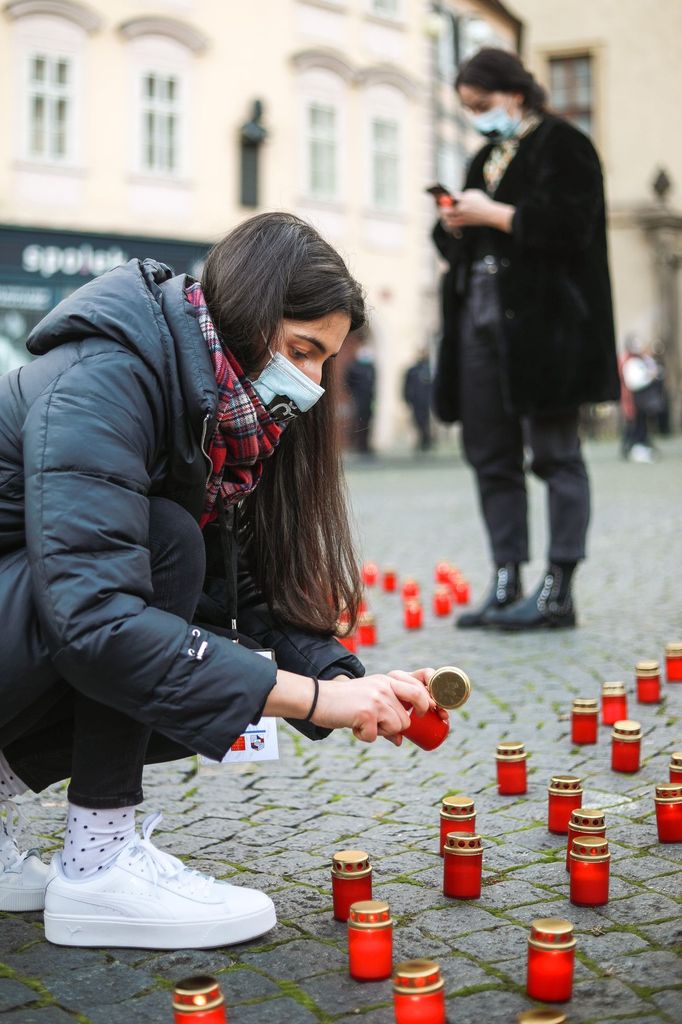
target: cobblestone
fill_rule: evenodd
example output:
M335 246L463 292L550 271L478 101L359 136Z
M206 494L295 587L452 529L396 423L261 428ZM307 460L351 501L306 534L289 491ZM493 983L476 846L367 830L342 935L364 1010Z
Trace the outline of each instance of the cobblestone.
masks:
M396 957L433 956L441 963L451 1024L507 1024L532 1003L524 994L527 928L534 917L561 916L573 921L578 941L574 995L565 1012L573 1024L681 1024L681 847L657 843L652 793L655 782L666 781L669 751L682 748L682 686L666 685L661 707L640 706L634 701L633 667L638 658L662 657L664 643L682 636L679 572L679 510L682 504L682 443L669 441L660 464L644 467L618 461L614 444L602 443L589 451L595 499L590 559L577 575L578 631L519 636L453 631L450 620L433 619L429 605L433 567L442 557L454 560L471 580L475 599L487 587L489 567L469 474L451 453L416 462L351 465L349 478L363 554L417 578L424 590L426 627L412 634L402 630L399 596L369 591L369 604L378 619L379 645L361 652L369 670L460 664L472 677L473 693L467 706L453 715L453 736L434 753L382 743L369 747L340 734L311 745L285 726L280 729L281 761L237 769L197 767L193 759L147 770L146 809L161 807L165 814L158 843L194 866L271 893L281 923L260 941L225 950L160 952L137 950L70 950L45 944L40 914L0 915L0 1015L9 1024L164 1024L172 1018L169 989L173 981L198 971L219 976L233 1024L392 1024L391 982L357 985L347 976L345 927L331 918L329 862L334 849L355 843L371 852L376 896L389 899L394 919ZM611 901L600 909L571 906L564 863L565 839L546 830L546 786L557 771L577 773L584 779L586 805L604 807L613 857ZM602 680L622 678L629 688L630 714L644 725L643 766L635 777L611 773L608 729L601 728L597 747L573 748L567 716L573 696L597 696ZM483 892L478 902L447 901L442 892L442 860L437 856L439 799L452 791L474 796L485 848ZM47 852L58 846L65 808L64 786L21 801L29 819L28 840ZM521 798L500 798L495 785L494 746L501 739L523 740L529 752L529 793ZM529 588L543 569L544 494L534 483L530 490L536 558L525 572Z

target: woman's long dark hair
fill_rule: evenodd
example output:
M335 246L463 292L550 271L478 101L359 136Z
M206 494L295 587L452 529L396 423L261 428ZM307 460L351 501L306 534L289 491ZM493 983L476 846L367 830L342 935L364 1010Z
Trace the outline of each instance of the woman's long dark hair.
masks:
M321 382L328 392L313 408L288 424L273 457L265 462L261 483L243 505L239 531L256 584L277 619L318 633L332 632L342 611L348 611L355 622L361 593L358 564L349 523L335 416L329 393L332 383L332 360L325 361ZM307 223L288 213L263 213L242 223L209 251L202 276L202 286L210 314L225 343L247 374L254 374L263 363L264 337L275 338L282 319L314 320L338 311L350 316L350 331L363 327L366 317L363 293L338 253Z
M526 69L519 58L511 52L495 48L483 48L463 64L459 71L455 83L456 91L462 85L472 86L491 92L519 93L524 96L524 108L538 112L544 112L547 101L546 92L530 71Z

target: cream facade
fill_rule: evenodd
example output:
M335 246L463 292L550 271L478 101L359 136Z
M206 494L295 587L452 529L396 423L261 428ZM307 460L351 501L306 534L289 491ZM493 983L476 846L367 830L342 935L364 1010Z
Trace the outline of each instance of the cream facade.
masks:
M23 329L61 295L129 255L163 255L167 242L191 270L205 247L245 217L265 209L289 209L312 221L341 252L365 287L372 312L371 339L378 370L376 446L390 446L405 426L400 390L403 371L437 327L436 264L429 238L434 209L423 188L440 175L456 187L471 139L453 103L452 82L457 60L484 43L515 47L519 26L497 0L460 0L433 5L425 0L174 0L143 3L131 0L6 0L0 6L0 300L0 356L6 368L17 356Z
M682 258L682 139L678 129L681 76L678 50L682 36L682 5L676 0L657 0L654 5L635 0L575 0L570 5L560 0L514 0L514 10L525 22L523 57L548 88L555 105L574 104L578 118L590 111L591 131L604 165L609 217L609 234L617 332L621 346L628 335L637 335L646 344L662 346L675 425L682 428L682 323L680 319L680 262ZM672 186L666 192L666 177ZM653 189L658 178L658 195Z

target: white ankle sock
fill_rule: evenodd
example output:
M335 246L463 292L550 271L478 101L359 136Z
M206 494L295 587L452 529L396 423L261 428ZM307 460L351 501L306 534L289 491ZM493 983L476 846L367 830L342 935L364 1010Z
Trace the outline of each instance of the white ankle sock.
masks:
M71 879L81 879L88 878L107 867L116 857L127 841L131 839L135 830L135 806L112 809L97 809L85 808L69 803L68 816L62 856L62 866L67 877Z
M0 800L12 799L26 792L29 788L16 774L7 761L2 751L0 751Z

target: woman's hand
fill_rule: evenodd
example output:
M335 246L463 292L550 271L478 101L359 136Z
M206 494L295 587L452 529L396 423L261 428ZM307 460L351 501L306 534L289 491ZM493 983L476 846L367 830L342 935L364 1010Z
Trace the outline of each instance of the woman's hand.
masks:
M472 226L486 226L510 233L512 220L515 210L513 206L497 202L478 189L469 189L463 192L455 193L454 197L457 201L454 206L441 208L441 221L445 229L454 233L463 227Z
M424 715L431 703L425 684L432 673L428 668L412 674L398 670L385 674L375 674L359 679L340 678L333 680L319 680L320 690L317 707L312 719L315 724L328 728L350 727L356 737L365 742L372 742L380 735L399 745L402 741L401 733L410 725L410 715L401 702L412 706L415 714Z

